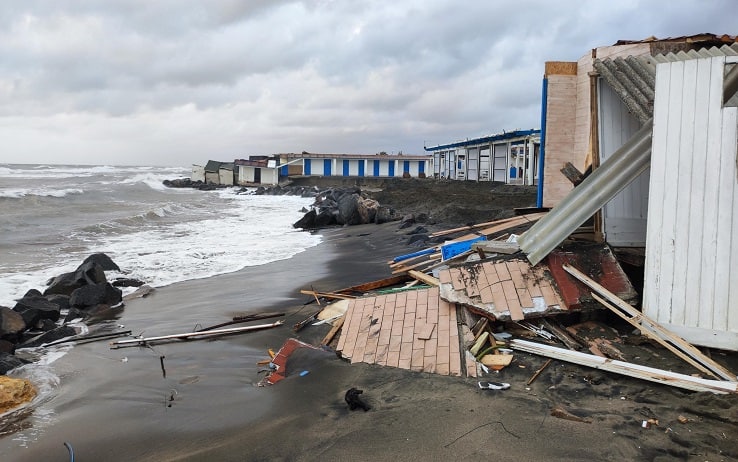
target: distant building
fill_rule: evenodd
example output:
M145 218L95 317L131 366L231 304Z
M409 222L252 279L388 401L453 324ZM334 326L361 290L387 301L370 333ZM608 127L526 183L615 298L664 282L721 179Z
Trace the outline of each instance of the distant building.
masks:
M432 169L433 156L374 154L370 155L358 154L319 154L303 152L278 154L281 176L303 175L308 176L363 177L385 178L404 177L425 178Z
M236 183L241 186L254 185L277 185L279 182L279 169L277 163L277 159L266 156L250 156L249 159L236 159L234 162L236 170Z
M494 181L515 184L533 185L537 180L537 160L540 141L540 130L516 130L510 132L429 147L425 147L425 150L433 153L434 177L457 180L480 181Z

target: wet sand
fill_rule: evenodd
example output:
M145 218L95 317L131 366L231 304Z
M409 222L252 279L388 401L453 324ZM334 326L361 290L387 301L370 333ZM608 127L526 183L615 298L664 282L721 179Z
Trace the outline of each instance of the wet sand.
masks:
M78 346L56 363L62 379L55 396L44 406L55 411L20 433L34 438L23 447L15 434L0 437L0 461L70 460L62 442L72 443L77 460L117 461L365 460L380 461L447 460L544 461L607 460L732 460L737 459L738 397L688 392L555 361L529 387L524 384L547 359L518 352L512 365L489 379L511 383L511 388L503 391L479 390L476 379L439 376L365 364L347 364L328 351L298 350L288 362L288 378L271 387L254 386L263 376L255 362L266 358L267 348L277 349L292 333L290 326L317 309L298 290L312 286L318 290L333 290L388 276L387 259L413 250L395 224L360 226L327 232L324 243L292 258L218 277L172 285L147 298L129 302L118 322L138 333L153 335L191 331L197 325L211 325L243 313L288 310L285 327L210 341L181 342L146 348L109 349L106 342ZM351 386L362 389L371 411L350 411L342 398ZM309 327L295 336L310 343L318 343L329 327ZM575 421L550 415L556 407L571 413ZM659 419L659 426L641 427L648 413ZM161 370L160 357L164 356L166 378ZM691 420L679 424L679 415Z

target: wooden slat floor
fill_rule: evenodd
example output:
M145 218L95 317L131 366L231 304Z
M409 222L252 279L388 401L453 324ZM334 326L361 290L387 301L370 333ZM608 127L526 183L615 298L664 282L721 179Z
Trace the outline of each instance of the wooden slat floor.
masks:
M533 267L525 260L512 259L501 261L486 261L442 270L439 274L440 284L449 284L455 291L464 293L471 301L474 309L493 315L496 319L518 321L526 318L526 310L530 313L540 313L550 310L566 310L566 306L540 265Z
M352 363L361 362L402 368L415 371L457 376L462 374L459 334L455 304L451 304L440 299L438 287L356 299L350 301L336 350Z

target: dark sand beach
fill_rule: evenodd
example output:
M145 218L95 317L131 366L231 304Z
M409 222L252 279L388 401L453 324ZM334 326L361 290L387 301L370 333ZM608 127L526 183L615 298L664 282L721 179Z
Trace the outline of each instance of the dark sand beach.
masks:
M55 363L62 380L49 404L56 411L23 431L35 440L23 443L8 433L0 439L0 459L11 461L69 461L64 442L72 444L77 460L112 461L232 461L369 460L376 461L481 460L509 461L738 460L738 396L691 392L555 361L528 387L525 383L547 358L518 352L512 365L487 378L512 384L506 391L480 390L474 378L440 376L360 363L351 365L330 352L300 349L288 360L288 378L272 386L256 387L264 375L256 364L292 336L317 345L330 326L309 327L294 335L290 327L317 309L299 289L334 290L390 275L386 260L414 249L406 246L407 235L394 223L326 230L323 243L292 258L221 276L171 285L160 289L147 298L129 301L117 322L138 333L153 335L192 331L195 327L215 324L242 314L271 311L288 311L284 327L214 340L169 343L148 348L110 349L106 341L79 345ZM349 411L343 397L350 387L362 389L371 411ZM656 367L664 351L655 349L643 362ZM735 371L738 365L732 355L718 358ZM654 417L659 423L644 429L642 421Z

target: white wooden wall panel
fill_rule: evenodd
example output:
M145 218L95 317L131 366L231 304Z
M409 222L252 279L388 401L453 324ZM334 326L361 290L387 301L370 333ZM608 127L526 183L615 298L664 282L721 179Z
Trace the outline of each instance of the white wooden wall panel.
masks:
M736 164L738 152L738 107L722 108L723 75L725 56L661 64L657 67L646 258L644 293L644 312L692 343L738 351L738 237L738 204L738 173Z
M604 229L608 243L614 246L631 247L644 247L646 240L646 229L648 194L649 170L646 171L608 202L603 209L604 213ZM632 115L612 88L602 80L599 86L599 119L600 157L602 163L609 158L640 129L641 125L636 118Z

